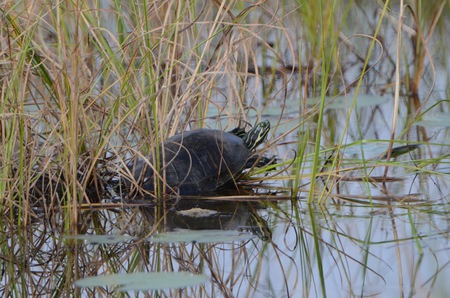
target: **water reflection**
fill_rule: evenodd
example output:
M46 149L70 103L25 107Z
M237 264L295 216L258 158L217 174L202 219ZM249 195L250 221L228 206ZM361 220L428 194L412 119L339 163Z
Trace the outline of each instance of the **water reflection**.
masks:
M208 281L204 284L183 289L156 291L162 295L179 295L196 296L202 293L214 296L241 297L288 297L299 296L320 297L326 294L337 297L381 295L386 298L417 293L442 296L446 293L445 282L450 273L448 205L432 206L421 203L399 204L376 208L361 204L347 204L330 206L323 208L296 200L268 204L191 201L172 206L159 218L157 208L139 207L110 210L84 211L79 228L80 235L110 235L106 241L83 241L64 237L64 224L52 225L43 221L26 228L8 226L9 234L2 233L1 251L5 272L16 272L27 287L19 286L14 290L3 275L0 291L4 296L11 291L28 295L51 294L55 283L91 276L120 273L185 271L208 276ZM165 233L178 228L201 229L228 229L241 232L250 231L260 237L242 241L217 241L160 243L152 241L151 235ZM75 288L71 283L62 287L73 295L118 295L116 287ZM131 235L137 238L118 237L114 242L114 235Z
M270 240L272 235L267 222L257 211L266 207L262 202L243 202L221 201L199 199L195 200L185 200L181 199L172 206L165 212L162 227L165 230L181 229L200 230L237 230L248 231L256 235L262 240ZM155 223L161 220L154 216L158 213L156 208L141 208L141 210L149 222Z

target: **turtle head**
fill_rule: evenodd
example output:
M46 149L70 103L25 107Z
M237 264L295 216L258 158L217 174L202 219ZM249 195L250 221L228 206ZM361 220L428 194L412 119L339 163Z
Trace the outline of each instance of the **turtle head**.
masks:
M261 122L259 123L243 136L243 139L245 144L250 151L254 149L259 145L265 140L270 129L270 122L266 120L266 121Z

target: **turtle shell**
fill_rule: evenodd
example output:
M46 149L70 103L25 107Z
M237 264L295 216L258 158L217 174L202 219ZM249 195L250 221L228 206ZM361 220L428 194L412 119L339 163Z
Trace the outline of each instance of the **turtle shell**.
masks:
M251 155L242 138L234 134L218 130L206 129L197 129L172 136L164 142L163 146L160 147L160 159L161 163L160 170L160 174L166 185L166 192L170 193L173 192L182 195L189 195L204 194L209 192L213 192L241 173ZM134 174L135 178L144 190L154 191L154 173L151 167L142 159L138 159L128 165ZM148 160L153 164L153 159L151 156Z

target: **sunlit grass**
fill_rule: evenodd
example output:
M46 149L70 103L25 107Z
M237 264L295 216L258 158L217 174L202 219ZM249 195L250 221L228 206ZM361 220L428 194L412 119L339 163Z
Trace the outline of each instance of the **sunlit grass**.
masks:
M259 294L257 287L265 283L265 254L273 254L283 287L271 283L266 290L276 296L280 287L286 295L299 290L304 295L331 295L327 289L326 254L331 251L341 271L342 282L352 287L351 273L346 262L354 261L341 243L345 237L326 208L343 208L349 204L370 208L384 207L395 231L396 211L405 210L416 246L423 254L420 234L414 222L415 209L433 205L426 194L400 193L388 185L406 177L433 177L442 202L447 200L449 159L448 150L448 129L435 130L419 125L424 116L449 112L448 92L435 89L437 78L436 65L445 65L448 40L446 32L448 9L444 1L429 5L422 1L412 1L400 17L398 4L389 2L365 4L350 0L344 7L335 1L284 1L253 3L232 0L227 2L141 1L78 1L55 3L38 0L0 3L0 200L1 224L6 228L0 239L5 276L2 293L13 296L50 291L52 295L81 294L84 290L73 288L73 281L89 274L176 270L210 274L213 284L194 290L190 294L232 296L239 292L249 296ZM276 155L279 163L249 172L243 183L262 184L261 191L269 203L276 200L278 190L281 207L268 203L272 222L296 230L295 248L289 257L297 262L286 266L282 260L285 252L278 250L275 242L265 242L257 249L248 244L220 247L233 252L232 261L224 270L221 251L213 244L176 245L141 242L113 246L99 245L96 251L88 251L76 241L61 242L61 235L91 233L103 235L113 231L119 234L133 234L131 227L143 224L137 206L117 205L114 211L101 210L90 216L83 214L87 208L104 208L105 186L113 175L130 175L124 167L133 156L159 155L161 141L181 131L202 127L229 130L243 123L253 124L268 118L272 125L271 135L263 150L267 156ZM361 246L362 280L372 274L370 248L376 244L371 235L376 227L370 222L363 236L355 241ZM160 200L141 236L164 232L170 200ZM42 271L55 273L43 287L27 262L31 250ZM362 103L366 94L386 97L394 112L379 108L379 103ZM418 149L397 157L391 148L407 144L423 145ZM329 99L349 96L349 106L330 106ZM369 157L370 147L382 139L386 148ZM113 289L98 289L87 293L107 296L115 293ZM154 198L164 197L164 183L158 182ZM397 244L404 240L396 234L386 242ZM301 275L292 286L287 273ZM238 290L244 278L254 286ZM156 159L154 167L159 170L163 165ZM399 286L405 277L399 269ZM48 225L57 231L48 235ZM377 158L387 152L388 160ZM290 197L289 205L280 201ZM314 202L322 205L317 212ZM308 204L301 200L306 195Z

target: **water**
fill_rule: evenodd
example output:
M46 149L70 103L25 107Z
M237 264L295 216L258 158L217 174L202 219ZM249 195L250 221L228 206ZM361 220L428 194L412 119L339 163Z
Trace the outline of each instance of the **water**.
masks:
M256 76L254 65L250 75L236 79L239 68L226 71L220 65L234 59L219 59L220 63L207 71L206 62L201 64L197 80L190 81L191 68L180 82L189 82L172 92L191 100L169 106L180 108L167 113L183 124L172 123L172 130L203 125L207 127L230 130L240 119L251 124L268 119L272 125L265 156L277 155L280 172L263 173L264 185L242 195L176 200L142 206L142 202L83 205L79 210L79 222L73 227L63 220L70 215L57 201L44 208L37 204L34 209L6 208L0 240L2 271L0 293L4 296L107 296L262 297L426 297L447 297L450 292L450 223L449 219L450 177L448 105L449 59L446 32L437 31L429 43L436 72L426 58L418 96L421 106L417 107L403 80L398 113L394 111L395 31L388 18L381 34L383 50L377 45L370 61L372 66L356 96L354 81L359 75L371 40L355 33L373 34L380 10L378 6L353 6L345 22L339 41L340 49L331 71L320 141L319 170L316 177L311 176L318 122L317 116L322 70L317 71L321 61L310 61L314 48L309 39L306 12L301 19L294 9L307 9L282 4L279 10L267 3L267 8L283 15L285 29L272 22L269 30L252 31L254 55L246 59L257 62L261 70L271 70ZM144 283L130 284L126 277L112 274L169 273L179 271L199 275L194 277L163 275L163 279L175 279L180 288L160 289L144 275ZM412 143L421 143L419 148L395 158L389 164L377 158L387 150L392 131L396 140L394 147ZM413 43L409 39L401 50L407 66L401 69L402 79L413 73L415 60ZM116 85L105 91L96 81L93 95L106 94L103 102L118 98L125 89ZM39 125L40 133L51 127L51 136L45 141L60 140L54 119ZM220 30L208 49L204 40L197 50L207 49L205 56L212 57L221 35ZM96 286L85 287L83 277L110 276L117 279L97 281ZM200 21L213 16L218 7L198 7ZM241 46L249 27L228 38ZM203 96L207 99L200 111L187 109ZM261 11L249 15L247 20L264 20L268 15ZM146 98L138 83L135 93L122 96ZM127 143L113 138L108 149L119 147ZM229 46L239 63L242 49ZM51 153L43 149L42 154L59 156L56 144ZM299 157L303 161L298 172L293 170ZM126 118L119 130L130 131ZM186 54L183 66L193 68ZM123 134L134 142L143 138ZM33 214L27 222L20 212ZM186 48L197 42L186 38ZM385 173L391 179L385 183L380 179ZM32 106L34 116L42 110ZM354 42L354 48L344 46L349 41ZM157 91L162 93L167 86L163 84ZM207 28L199 36L209 36ZM122 153L118 149L107 156ZM308 204L308 198L320 203ZM393 131L393 117L398 117ZM291 192L297 183L300 189ZM311 181L317 186L311 191ZM120 286L129 287L120 292Z

